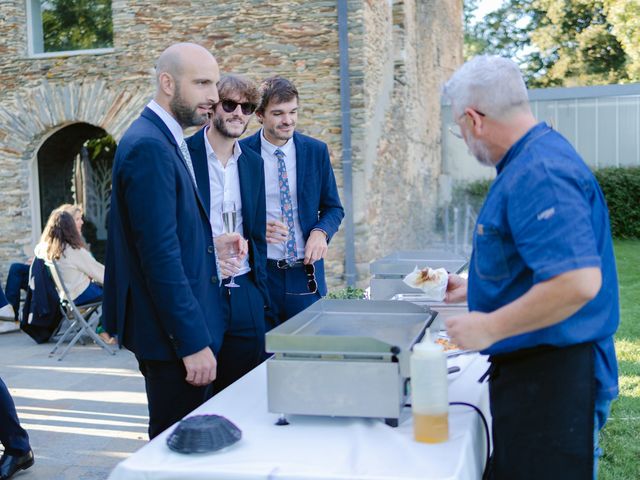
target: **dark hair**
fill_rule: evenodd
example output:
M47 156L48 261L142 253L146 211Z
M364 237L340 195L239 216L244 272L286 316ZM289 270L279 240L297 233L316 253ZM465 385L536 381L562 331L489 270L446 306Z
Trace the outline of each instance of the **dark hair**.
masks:
M233 94L237 94L245 97L247 102L251 103L257 106L260 102L260 93L257 86L245 76L233 74L224 74L217 83L217 87L220 99L228 99Z
M79 233L73 216L66 210L62 208L57 208L51 214L48 220L41 237L41 242L47 245L46 255L49 260L59 260L67 246L78 249L81 248L86 248L86 244Z
M257 113L264 114L265 110L271 101L277 104L292 101L295 97L296 101L299 97L297 89L291 81L279 76L276 76L265 79L260 86L260 91L262 96L260 104L256 111Z

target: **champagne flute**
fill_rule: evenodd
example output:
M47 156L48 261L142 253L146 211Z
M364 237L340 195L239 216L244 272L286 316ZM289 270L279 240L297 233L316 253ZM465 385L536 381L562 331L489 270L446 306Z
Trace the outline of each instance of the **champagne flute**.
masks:
M237 213L235 203L234 201L223 201L222 208L222 216L224 233L230 234L235 232ZM239 285L234 282L235 275L232 275L230 281L224 286L231 288L239 287ZM237 251L233 245L230 249L228 258L237 258Z
M282 244L284 250L283 255L280 260L281 262L289 263L293 260L287 256L286 245L291 239L293 235L292 230L288 228L287 220L282 210L279 216L278 221L286 226L287 226L288 232L287 237Z

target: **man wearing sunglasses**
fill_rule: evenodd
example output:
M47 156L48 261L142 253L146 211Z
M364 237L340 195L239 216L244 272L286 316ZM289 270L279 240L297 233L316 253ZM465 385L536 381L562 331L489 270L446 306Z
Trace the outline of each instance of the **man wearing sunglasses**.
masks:
M295 131L298 113L299 94L293 83L283 77L270 77L261 84L262 100L256 111L257 117L263 128L240 142L243 148L250 149L261 155L264 161L267 220L267 265L270 308L267 312L267 329L275 327L309 306L327 293L326 288L323 259L327 253L329 241L338 229L344 214L326 144Z
M224 277L235 275L234 280L241 288L221 288L221 297L226 318L227 328L218 357L218 374L212 386L215 394L258 365L264 355L265 307L268 303L266 280L266 223L263 162L259 155L249 149L240 147L238 138L245 132L259 100L259 93L255 84L243 76L235 75L224 75L217 83L219 101L214 105L209 122L204 128L187 140L200 194L210 213L209 218L214 238L223 233L222 202L234 202L236 213L236 231L247 239L249 246L249 255L240 261L232 258L219 260L220 271Z

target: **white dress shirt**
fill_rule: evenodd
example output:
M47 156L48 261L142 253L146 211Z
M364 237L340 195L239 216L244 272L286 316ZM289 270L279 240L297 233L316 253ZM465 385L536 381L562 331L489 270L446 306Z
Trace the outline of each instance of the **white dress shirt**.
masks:
M149 108L161 118L161 119L169 129L176 141L179 147L184 140L183 129L174 117L162 107L154 100L151 100L147 106Z
M231 158L229 158L225 168L217 157L207 137L208 125L204 133L205 145L209 178L210 200L210 222L213 235L215 237L224 233L224 229L222 217L222 206L224 201L235 201L236 213L236 226L235 231L244 237L243 228L242 205L238 168L238 161L242 152L239 143L235 141ZM236 276L242 275L250 271L249 260L246 255Z
M287 172L292 204L296 245L297 253L296 258L303 258L305 253L305 243L300 224L298 212L297 190L296 150L292 137L283 146L279 147L270 143L264 136L263 130L261 128L261 155L264 161L265 179L266 207L267 222L271 220L276 220L282 222L278 173L278 161L274 153L279 148L285 155L284 159ZM277 260L286 257L286 249L284 243L275 244L267 243L267 258Z

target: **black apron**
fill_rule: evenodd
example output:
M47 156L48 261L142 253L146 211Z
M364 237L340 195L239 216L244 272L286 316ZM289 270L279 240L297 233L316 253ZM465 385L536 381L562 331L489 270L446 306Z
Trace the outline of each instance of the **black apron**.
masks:
M594 361L593 344L587 343L562 348L545 346L490 357L491 367L489 373L490 406L492 417L493 452L487 478L494 480L591 480L593 476L593 449L595 392Z

